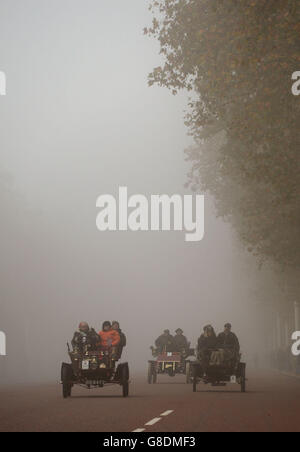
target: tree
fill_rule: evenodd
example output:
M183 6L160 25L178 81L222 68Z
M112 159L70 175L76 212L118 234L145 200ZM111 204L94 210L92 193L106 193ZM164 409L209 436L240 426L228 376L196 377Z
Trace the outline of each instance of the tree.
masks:
M170 88L175 95L180 88L193 92L193 98L190 102L186 123L195 141L195 145L186 151L187 158L193 163L188 182L194 190L201 189L211 192L214 196L219 214L231 221L241 239L248 249L263 259L270 259L285 267L300 268L300 238L298 232L300 228L300 163L299 154L300 136L297 123L300 111L300 100L291 94L291 74L300 67L299 43L300 21L300 6L297 0L190 0L153 0L150 7L155 15L152 26L144 31L159 40L165 61L163 67L155 68L149 77L149 85L156 83Z

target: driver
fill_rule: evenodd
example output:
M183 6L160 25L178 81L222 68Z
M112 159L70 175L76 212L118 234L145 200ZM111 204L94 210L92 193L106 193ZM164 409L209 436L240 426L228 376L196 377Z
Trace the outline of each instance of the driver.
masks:
M231 350L236 354L238 354L240 350L240 346L239 341L236 335L230 330L232 330L232 326L230 323L226 323L224 327L224 331L218 335L217 342L218 347Z
M84 351L84 347L87 346L91 351L96 350L98 346L100 341L100 337L99 336L93 328L90 328L87 322L80 322L78 329L79 330L75 332L72 340L72 344L73 350L77 350L82 353Z
M176 351L179 352L187 352L189 348L189 344L186 337L183 334L183 330L180 328L179 328L175 331L176 335L174 337L174 346Z
M155 345L160 353L165 352L173 352L175 347L174 341L174 337L170 334L170 330L166 329L161 336L158 337L155 342Z

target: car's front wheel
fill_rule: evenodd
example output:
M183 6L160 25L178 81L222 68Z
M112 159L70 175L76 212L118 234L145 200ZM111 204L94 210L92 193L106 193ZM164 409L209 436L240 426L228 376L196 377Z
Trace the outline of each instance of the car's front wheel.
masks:
M245 363L241 363L241 369L240 367L241 374L240 378L241 384L241 392L244 393L246 392L246 365Z
M128 367L124 365L122 369L121 377L122 385L123 397L128 397L129 395L129 371Z
M197 369L196 365L192 365L191 373L192 375L193 391L193 392L197 392L197 384L198 382Z
M186 383L189 384L192 382L191 373L191 364L190 362L186 362Z
M62 378L62 386L63 398L66 398L71 397L72 387L72 383L70 379L70 369L68 365L64 364L62 366L61 376Z

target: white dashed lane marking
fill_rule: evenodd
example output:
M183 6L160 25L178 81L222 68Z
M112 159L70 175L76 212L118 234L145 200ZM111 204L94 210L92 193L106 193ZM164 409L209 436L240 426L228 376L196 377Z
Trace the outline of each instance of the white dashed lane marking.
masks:
M145 424L145 427L150 426L152 426L156 424L162 420L162 418L167 416L175 412L173 411L175 410L168 410L159 415L162 417L158 417L151 420ZM143 428L138 428L132 431L134 433L144 432L147 429Z
M166 411L159 416L165 417L173 413L175 411L173 410L170 410Z
M155 418L153 419L144 425L148 426L152 426L157 423L162 419L160 418Z

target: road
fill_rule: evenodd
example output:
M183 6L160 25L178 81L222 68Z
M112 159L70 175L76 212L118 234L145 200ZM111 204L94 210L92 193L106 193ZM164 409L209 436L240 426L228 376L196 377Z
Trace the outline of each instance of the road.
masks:
M147 385L143 377L133 378L131 384L131 396L127 399L121 398L121 388L117 386L91 391L75 387L72 398L65 400L61 397L61 385L47 385L20 387L9 387L0 389L0 431L32 432L131 432L137 430L149 432L259 432L300 431L300 379L264 371L249 374L248 389L246 394L240 393L239 386L230 385L225 388L215 388L208 386L199 386L197 394L192 392L192 386L184 384L184 377L169 378L161 377L157 385Z

